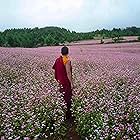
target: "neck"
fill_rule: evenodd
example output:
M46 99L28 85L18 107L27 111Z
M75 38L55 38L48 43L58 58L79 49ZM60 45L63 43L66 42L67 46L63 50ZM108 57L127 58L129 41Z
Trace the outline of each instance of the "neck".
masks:
M61 56L66 56L67 57L69 55L63 55Z

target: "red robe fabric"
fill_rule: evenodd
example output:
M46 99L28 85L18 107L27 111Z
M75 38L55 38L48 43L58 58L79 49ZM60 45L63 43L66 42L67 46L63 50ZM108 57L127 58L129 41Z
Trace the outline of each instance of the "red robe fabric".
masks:
M60 83L58 84L62 85L62 88L60 88L60 92L63 93L64 91L64 99L66 103L68 110L71 106L71 103L72 91L70 82L67 76L67 74L65 66L63 63L63 59L61 55L59 58L57 58L52 68L55 70L55 79ZM71 73L72 71L72 66L71 68Z

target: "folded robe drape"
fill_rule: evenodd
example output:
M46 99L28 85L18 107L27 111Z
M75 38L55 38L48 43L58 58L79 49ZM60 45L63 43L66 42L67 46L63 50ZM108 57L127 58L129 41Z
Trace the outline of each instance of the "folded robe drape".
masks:
M67 114L66 114L69 118L70 114L70 110L71 104L72 93L71 84L67 76L67 74L65 66L63 62L63 59L61 55L59 58L57 58L52 68L55 70L55 78L59 83L61 85L60 92L64 94L64 99L67 106ZM72 66L71 68L71 73L72 71Z

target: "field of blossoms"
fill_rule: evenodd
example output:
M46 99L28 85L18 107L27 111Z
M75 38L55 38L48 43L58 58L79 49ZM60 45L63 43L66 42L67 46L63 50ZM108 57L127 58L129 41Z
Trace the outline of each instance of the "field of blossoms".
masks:
M75 122L76 130L81 139L86 140L134 140L140 139L140 43L120 43L122 44L84 45L80 45L76 44L69 47L73 70L73 79L75 87L73 91L72 108L73 115L75 118ZM62 94L58 92L58 86L54 78L54 73L52 69L52 66L55 60L60 54L61 45L56 47L28 48L4 48L0 47L0 125L0 134L1 140L28 140L32 139L36 140L41 139L47 139L66 140L67 126L65 123L65 113L66 109Z

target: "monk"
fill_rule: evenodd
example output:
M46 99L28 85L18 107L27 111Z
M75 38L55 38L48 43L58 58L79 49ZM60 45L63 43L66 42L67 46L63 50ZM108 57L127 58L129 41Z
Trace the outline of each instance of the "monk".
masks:
M66 115L66 119L70 119L71 117L71 109L70 111L71 105L72 91L73 87L72 74L72 68L70 59L68 55L69 54L69 50L68 47L64 46L65 47L61 48L61 56L58 58L56 60L52 68L55 70L55 78L59 84L60 86L60 92L64 94L64 100L66 104L67 108Z

